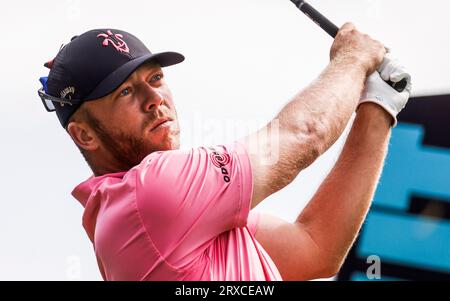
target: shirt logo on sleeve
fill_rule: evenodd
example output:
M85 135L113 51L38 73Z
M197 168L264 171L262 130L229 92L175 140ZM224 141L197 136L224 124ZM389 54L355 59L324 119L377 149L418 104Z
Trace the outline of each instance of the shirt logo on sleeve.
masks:
M215 166L220 169L223 176L223 180L227 183L230 182L230 175L227 168L226 167L230 162L231 161L231 157L226 153L220 153L215 150L215 149L211 148L212 152L210 155L210 158L214 166Z

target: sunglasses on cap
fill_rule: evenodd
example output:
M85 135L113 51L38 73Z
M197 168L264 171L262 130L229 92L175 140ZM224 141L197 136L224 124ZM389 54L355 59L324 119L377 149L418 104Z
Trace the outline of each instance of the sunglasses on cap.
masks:
M47 77L42 77L39 79L43 87L38 90L38 94L45 108L48 112L53 112L56 110L55 105L55 103L61 105L59 106L63 107L66 105L71 105L69 106L78 105L82 101L78 99L72 99L60 98L47 94Z

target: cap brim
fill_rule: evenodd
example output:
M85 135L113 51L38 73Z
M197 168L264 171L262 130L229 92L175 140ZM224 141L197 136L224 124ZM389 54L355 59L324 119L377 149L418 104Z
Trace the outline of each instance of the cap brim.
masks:
M165 67L177 64L183 62L185 58L182 54L175 52L160 52L162 53L151 54L140 57L130 61L120 67L109 75L83 100L85 101L97 99L105 96L116 90L133 72L143 64L149 61L154 61L158 63L161 67Z

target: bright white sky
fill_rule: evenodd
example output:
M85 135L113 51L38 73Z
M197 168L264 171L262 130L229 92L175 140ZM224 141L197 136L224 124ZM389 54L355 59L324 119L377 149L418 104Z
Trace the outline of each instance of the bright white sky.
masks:
M67 43L72 36L94 28L117 28L131 32L145 42L152 51L175 50L187 56L183 64L166 69L166 77L174 95L182 126L182 147L228 142L269 121L292 96L314 79L327 64L331 38L297 10L289 0L158 0L96 1L78 0L30 1L16 0L4 5L0 11L2 35L0 80L3 94L0 123L1 150L0 165L3 171L1 177L0 242L0 280L101 280L96 264L93 249L81 225L82 206L69 194L75 185L90 176L90 171L76 148L60 126L55 115L46 112L37 96L38 78L48 73L42 63L54 57L62 43ZM309 0L315 7L339 25L350 20L361 30L384 42L412 73L415 95L450 93L450 79L447 73L450 69L450 3L443 0L418 1L414 0ZM273 196L258 208L291 220L300 212L332 165L342 144L342 138L329 152L297 178L289 187ZM237 129L239 123L248 127Z

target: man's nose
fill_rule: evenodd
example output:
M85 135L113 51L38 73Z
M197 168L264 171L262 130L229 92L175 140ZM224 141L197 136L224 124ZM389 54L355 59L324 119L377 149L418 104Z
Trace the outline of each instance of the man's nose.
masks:
M148 84L143 88L143 96L142 94L143 100L143 110L146 112L154 110L164 103L165 100L164 97L159 90L155 88Z

